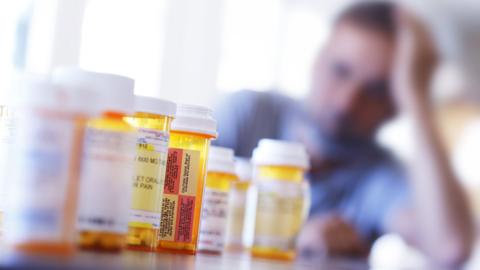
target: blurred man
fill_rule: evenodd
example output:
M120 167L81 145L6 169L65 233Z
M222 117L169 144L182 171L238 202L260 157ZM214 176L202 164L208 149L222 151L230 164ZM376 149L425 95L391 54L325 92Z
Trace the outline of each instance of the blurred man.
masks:
M260 138L268 138L299 141L307 146L311 159L312 206L309 220L297 241L301 254L356 255L365 253L376 238L385 233L392 232L400 234L407 241L422 250L437 263L452 265L462 262L469 255L472 238L471 219L465 198L451 171L435 127L428 92L431 79L436 66L436 55L427 32L418 21L388 2L361 2L344 11L336 20L329 40L317 56L313 70L311 91L304 101L295 101L274 92L241 91L222 101L216 110L220 135L217 144L233 148L238 155L249 157ZM379 127L395 115L398 110L414 118L417 159L405 169L377 144L374 138Z

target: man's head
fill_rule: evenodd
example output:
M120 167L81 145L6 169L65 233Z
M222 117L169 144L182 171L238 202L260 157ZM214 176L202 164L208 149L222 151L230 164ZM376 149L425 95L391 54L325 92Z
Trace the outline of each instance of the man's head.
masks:
M394 48L394 33L395 29L394 16L394 4L385 2L361 2L352 6L340 14L335 22L331 36L325 47L320 52L316 59L313 71L312 89L309 99L310 107L314 117L319 124L324 134L337 141L362 141L371 139L380 125L394 115L395 111L389 88L389 84Z

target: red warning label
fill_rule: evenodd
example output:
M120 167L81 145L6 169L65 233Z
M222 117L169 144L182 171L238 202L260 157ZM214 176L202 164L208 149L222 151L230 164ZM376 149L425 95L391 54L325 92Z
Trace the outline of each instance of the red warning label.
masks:
M164 198L162 204L162 211L160 226L160 232L159 236L160 240L180 242L191 242L193 238L193 225L195 209L195 201L197 189L200 160L200 151L171 148L169 150L164 188Z

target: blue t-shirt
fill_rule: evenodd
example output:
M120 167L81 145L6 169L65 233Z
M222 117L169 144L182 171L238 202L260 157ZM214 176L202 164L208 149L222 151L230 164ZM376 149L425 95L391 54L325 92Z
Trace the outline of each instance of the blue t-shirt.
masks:
M308 116L300 102L272 91L268 92L241 91L232 94L220 101L215 111L215 116L218 122L219 137L213 144L233 148L237 156L250 157L259 140L265 138L298 141L306 144L312 160L312 169L307 176L310 182L312 203L310 212L310 216L332 213L338 214L354 225L364 238L371 244L379 236L385 232L385 223L393 209L406 204L407 188L402 168L387 151L383 149L374 142L347 145L330 141L323 136L321 131ZM315 163L315 157L325 157L335 161L332 165L325 168L316 168Z

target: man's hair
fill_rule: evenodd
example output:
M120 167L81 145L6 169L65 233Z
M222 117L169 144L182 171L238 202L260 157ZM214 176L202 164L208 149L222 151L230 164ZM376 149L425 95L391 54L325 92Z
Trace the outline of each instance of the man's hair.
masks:
M389 36L393 36L395 31L395 10L396 6L394 3L385 1L361 1L356 3L355 3L344 10L339 14L336 20L336 24L343 22L350 22L369 29L381 32Z

